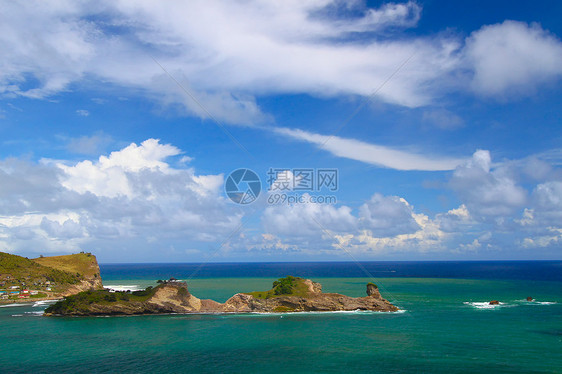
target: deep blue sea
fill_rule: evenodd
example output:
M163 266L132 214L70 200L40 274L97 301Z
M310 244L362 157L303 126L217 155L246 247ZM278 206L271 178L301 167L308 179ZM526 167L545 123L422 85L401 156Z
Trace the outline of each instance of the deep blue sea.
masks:
M149 264L101 264L101 273L105 286L120 289L137 289L156 284L156 280L172 277L187 281L191 292L199 298L211 298L222 302L235 293L269 289L275 279L288 275L306 277L322 283L325 292L337 292L353 296L364 296L367 281L377 282L383 295L402 310L397 313L360 312L232 315L166 315L158 316L49 318L41 315L46 303L41 303L0 307L0 373L77 373L81 372L148 373L272 373L283 372L306 373L562 373L562 261L516 262L447 262L279 263ZM489 300L500 300L500 306L489 306ZM525 301L531 295L535 301Z

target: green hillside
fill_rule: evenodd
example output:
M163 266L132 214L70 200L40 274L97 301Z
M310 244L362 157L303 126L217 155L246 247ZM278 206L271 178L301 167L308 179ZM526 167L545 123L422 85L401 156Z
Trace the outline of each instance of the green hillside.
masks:
M23 257L6 253L0 252L0 291L4 291L4 295L9 292L15 287L20 290L26 289L38 291L42 296L55 296L68 290L74 285L79 285L85 280L97 279L101 281L99 273L99 268L95 256L88 253L82 253L64 256L44 257L36 259L30 259ZM18 295L9 297L12 298L20 296Z

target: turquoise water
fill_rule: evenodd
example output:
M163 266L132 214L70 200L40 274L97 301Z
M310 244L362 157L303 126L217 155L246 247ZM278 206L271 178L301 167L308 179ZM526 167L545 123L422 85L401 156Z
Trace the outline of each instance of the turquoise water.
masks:
M46 305L0 307L0 367L2 372L63 372L137 372L155 373L178 372L253 372L258 373L281 372L353 372L386 373L411 372L451 373L464 372L560 372L562 365L562 283L549 281L480 280L418 278L382 278L377 280L384 296L406 311L399 313L373 313L369 312L255 315L183 315L81 318L47 318L39 315ZM189 280L190 291L196 296L224 301L235 292L268 289L273 278L207 278ZM368 278L314 278L323 284L325 292L338 292L354 296L363 296ZM104 285L143 287L154 283L154 279L105 279ZM504 304L488 310L485 303L494 298ZM529 303L523 300L531 294L538 302Z

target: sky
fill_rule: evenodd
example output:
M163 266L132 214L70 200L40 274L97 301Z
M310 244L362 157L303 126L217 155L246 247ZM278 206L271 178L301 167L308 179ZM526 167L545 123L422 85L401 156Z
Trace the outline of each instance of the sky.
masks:
M425 260L537 260L562 259L562 3L553 1L414 1L400 2L320 0L91 1L0 1L0 251L31 257L92 251L101 263L146 262ZM234 177L228 186L229 175L237 169L251 169L262 183L259 195L240 204L226 192L247 191L250 182Z

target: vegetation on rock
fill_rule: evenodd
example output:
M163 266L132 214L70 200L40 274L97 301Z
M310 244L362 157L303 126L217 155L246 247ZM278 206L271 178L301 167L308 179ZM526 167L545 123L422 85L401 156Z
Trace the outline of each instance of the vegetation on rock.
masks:
M87 312L91 304L106 305L131 302L143 302L149 299L156 292L156 288L148 287L147 289L132 292L128 291L109 291L108 289L84 291L74 295L68 296L64 299L48 307L44 312L48 314L64 314L73 311Z
M294 296L307 297L309 294L309 290L307 286L304 282L305 280L299 277L287 276L287 277L278 279L278 280L273 282L273 289L266 291L259 291L246 293L253 296L258 299L269 299L273 297L286 296Z

